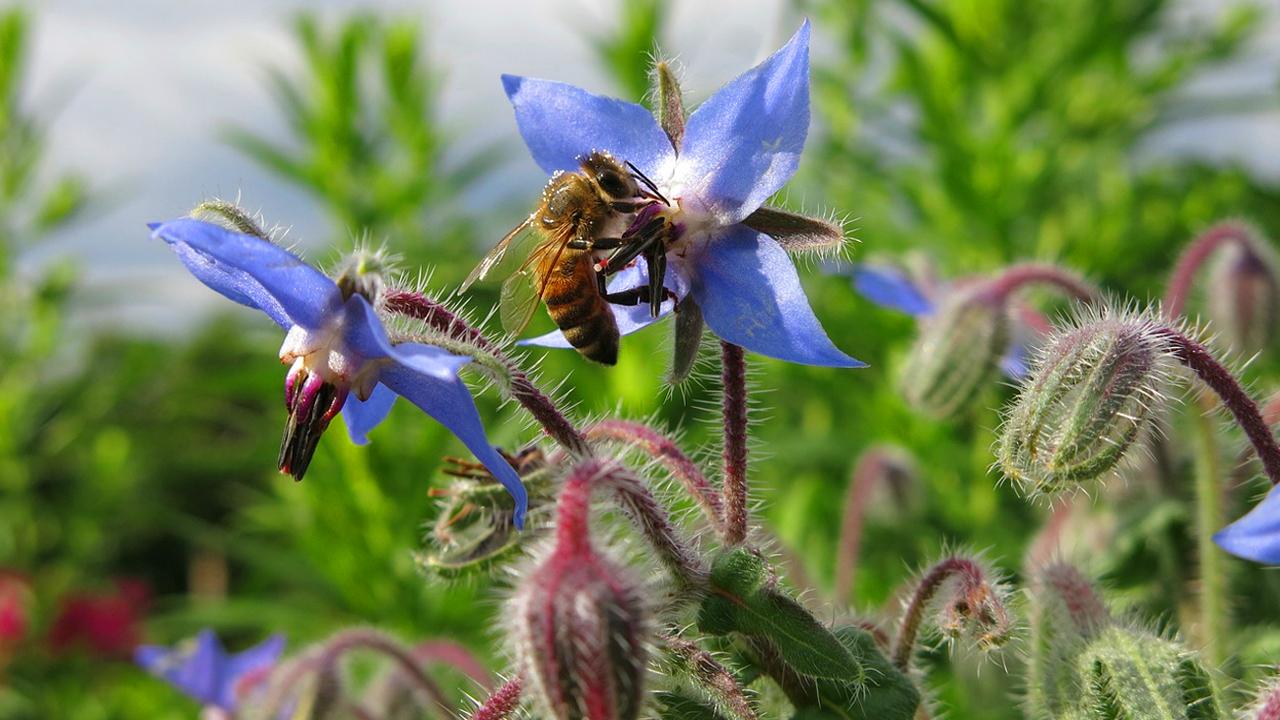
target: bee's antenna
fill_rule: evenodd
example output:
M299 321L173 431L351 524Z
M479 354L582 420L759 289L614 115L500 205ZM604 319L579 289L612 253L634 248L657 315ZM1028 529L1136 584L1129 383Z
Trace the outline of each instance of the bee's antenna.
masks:
M641 171L630 161L626 161L625 164L630 170L633 177L641 181L651 192L656 198L662 201L665 205L670 206L670 202L662 195L656 184Z

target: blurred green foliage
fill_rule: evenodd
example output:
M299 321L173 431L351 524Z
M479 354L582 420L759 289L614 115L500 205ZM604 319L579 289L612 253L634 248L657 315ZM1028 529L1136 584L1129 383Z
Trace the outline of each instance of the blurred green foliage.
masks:
M67 358L65 320L80 304L74 272L64 263L18 274L14 259L86 207L88 182L73 173L46 178L39 120L22 107L26 20L9 10L0 17L0 381L0 563L32 575L37 620L0 696L0 717L184 717L191 705L129 666L55 655L40 646L59 597L75 588L105 586L116 576L144 577L158 596L147 633L167 643L212 623L237 643L284 631L296 646L352 623L368 623L412 638L449 634L494 659L492 594L485 588L427 583L411 556L436 506L428 496L442 455L461 453L451 436L401 403L364 449L349 444L338 426L325 438L306 481L296 484L272 472L284 369L276 361L276 329L238 315L218 318L189 339L167 343L102 332L76 343L83 355ZM1195 101L1184 90L1197 72L1246 54L1260 11L1249 7L1224 10L1210 22L1186 21L1171 0L1022 2L1018 0L801 0L790 17L812 16L819 39L813 74L814 125L800 175L778 202L855 218L856 258L924 251L947 276L989 271L1016 259L1060 260L1120 295L1155 297L1177 247L1197 229L1223 215L1251 216L1265 229L1280 229L1278 191L1237 168L1166 155L1151 139L1162 130L1216 112L1272 102L1274 97ZM961 419L939 423L910 413L891 382L915 329L912 321L862 301L842 277L806 272L811 302L835 342L872 366L852 373L756 359L755 494L768 524L822 594L830 587L845 482L861 450L886 441L909 450L921 471L910 502L868 519L854 598L856 608L882 607L918 567L952 544L991 549L996 563L1014 573L1043 516L989 474L996 411L1009 392L997 386ZM331 221L330 239L343 248L355 237L388 244L410 270L433 267L432 290L449 292L493 241L457 201L498 166L496 148L459 157L437 105L443 68L431 64L419 24L363 14L329 24L303 14L294 25L303 70L266 74L290 134L282 140L228 128L227 142L317 199ZM1122 530L1096 566L1132 605L1176 624L1190 590L1186 465L1173 448L1170 486L1114 499ZM627 338L617 368L589 367L573 353L548 352L539 372L585 415L644 417L683 431L689 445L713 447L713 382L669 392L653 360L666 354L663 328ZM662 36L671 9L661 0L623 2L615 32L590 42L620 96L640 100L655 46L679 53ZM937 653L927 655L929 676L951 718L1019 718L1011 676ZM1237 649L1252 663L1276 644L1276 580L1236 563L1238 617L1261 630ZM520 412L486 394L479 401L494 441L511 449L530 439ZM490 203L515 226L541 190L531 186L524 195ZM1265 388L1279 366L1266 358L1248 371ZM496 297L482 287L471 302L482 314ZM791 31L760 27L762 37Z

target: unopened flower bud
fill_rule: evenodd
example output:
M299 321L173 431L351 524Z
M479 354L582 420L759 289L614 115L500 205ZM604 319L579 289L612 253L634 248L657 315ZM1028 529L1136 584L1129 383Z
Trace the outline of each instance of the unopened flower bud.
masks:
M601 469L593 463L577 468L565 483L560 497L555 546L546 558L521 580L510 605L517 655L530 693L536 698L548 717L558 720L634 720L640 713L647 662L648 611L636 584L612 561L594 548L588 527L591 486Z
M1113 626L1104 630L1086 646L1075 660L1080 696L1075 717L1113 718L1117 720L1168 720L1192 718L1207 720L1227 720L1231 715L1223 705L1212 676L1197 656L1175 642L1141 630Z
M950 294L935 315L924 319L901 376L899 386L906 399L915 409L937 418L949 417L965 407L998 372L1000 359L1007 349L1009 331L1007 313L1003 303L994 301L975 288Z
M1004 474L1025 494L1052 494L1083 486L1111 471L1140 436L1160 395L1169 362L1167 344L1154 324L1141 318L1104 313L1052 338L1005 419L998 443L998 462Z
M639 715L647 656L645 639L646 615L640 595L614 562L598 553L588 544L569 546L561 544L522 583L512 603L520 659L529 680L529 689L551 717L560 720L632 720Z
M1250 354L1266 348L1274 337L1276 325L1280 318L1280 278L1277 274L1275 259L1266 247L1255 241L1230 245L1222 249L1211 271L1207 300L1211 327L1220 333L1227 346Z

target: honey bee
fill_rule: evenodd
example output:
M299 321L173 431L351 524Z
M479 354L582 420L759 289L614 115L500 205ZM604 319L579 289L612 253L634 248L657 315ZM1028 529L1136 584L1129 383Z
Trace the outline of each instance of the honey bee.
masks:
M540 302L570 344L588 359L607 365L616 364L620 335L610 304L633 305L648 301L655 317L664 297L665 249L660 231L665 220L640 211L656 203L667 203L653 184L629 162L626 167L604 152L592 152L580 161L580 172L555 174L544 189L540 203L524 222L513 229L486 255L459 288L459 294L490 274L514 246L533 238L534 245L517 270L509 275L502 286L498 311L505 331L518 335L528 324ZM650 264L649 284L617 293L608 293L604 279L642 254ZM598 260L597 254L608 251L608 256Z

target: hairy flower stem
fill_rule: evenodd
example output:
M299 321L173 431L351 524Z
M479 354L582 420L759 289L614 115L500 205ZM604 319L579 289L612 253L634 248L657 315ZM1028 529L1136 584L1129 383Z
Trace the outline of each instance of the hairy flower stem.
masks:
M680 664L686 673L697 681L702 687L729 716L735 720L755 720L757 716L748 699L745 691L731 672L716 660L712 654L691 643L672 637L665 637L664 641L676 662Z
M875 448L863 453L855 466L846 496L836 562L835 602L838 607L847 606L856 575L859 558L863 524L867 508L874 490L879 481L884 480L895 470L895 459L890 451L884 448Z
M369 650L383 655L390 659L408 681L408 685L433 703L446 718L458 717L457 711L436 682L426 673L415 658L397 642L376 631L367 629L353 629L340 632L325 642L316 656L300 660L291 665L278 683L273 683L272 691L264 705L265 711L263 717L275 718L292 690L299 686L307 675L330 673L344 654L357 649Z
M1001 304L1016 291L1028 285L1041 284L1052 286L1062 291L1067 295L1083 302L1090 303L1096 300L1099 294L1097 289L1066 270L1052 265L1036 263L1024 263L1008 267L984 286L981 291L986 298Z
M673 440L650 427L641 423L623 420L606 420L589 427L584 433L587 439L594 441L604 440L628 444L639 449L659 462L686 490L703 510L718 534L724 535L723 501L720 492L710 483L697 465L679 447Z
M746 373L746 362L743 348L722 340L722 380L723 392L722 407L724 442L723 452L725 511L725 543L730 546L741 544L745 540L748 523L747 500L747 435L748 431Z
M1171 354L1193 371L1212 390L1216 393L1241 427L1260 458L1267 476L1273 484L1280 483L1280 448L1256 405L1233 375L1219 362L1215 359L1206 347L1172 326L1157 328L1157 333L1168 342Z
M1174 319L1182 315L1195 274L1216 249L1227 243L1249 243L1251 238L1248 228L1240 222L1227 221L1216 224L1200 234L1183 252L1170 279L1163 303L1163 310L1167 318Z
M707 583L707 571L698 557L679 536L668 515L641 481L625 468L613 462L588 458L577 464L566 479L560 492L557 510L556 533L557 546L571 547L586 546L590 541L589 519L590 499L595 489L604 488L612 491L618 503L657 552L660 560L678 581L687 586L700 587Z
M954 556L945 559L933 566L921 579L900 621L891 659L898 668L904 670L908 669L927 607L943 583L953 575L962 574L978 577L985 573L977 563L967 558Z
M520 676L514 676L492 693L488 700L473 713L470 720L505 720L513 714L518 709L523 687Z
M590 455L590 449L586 440L549 397L540 391L519 366L494 343L444 306L420 293L401 290L391 290L386 293L385 306L388 311L422 320L434 329L460 342L470 344L490 354L506 366L510 378L512 395L542 426L547 434L571 453L580 457Z
M1222 498L1224 477L1215 425L1210 414L1218 405L1209 393L1203 391L1198 398L1200 412L1192 412L1196 436L1195 459L1196 530L1200 586L1199 601L1199 639L1206 662L1220 668L1225 660L1224 643L1229 631L1229 620L1226 603L1228 587L1223 555L1213 541L1213 536L1222 525Z

